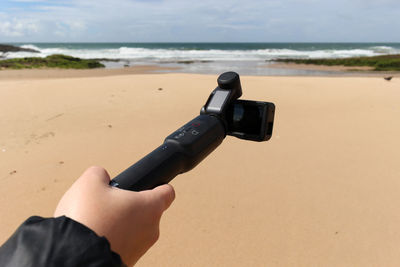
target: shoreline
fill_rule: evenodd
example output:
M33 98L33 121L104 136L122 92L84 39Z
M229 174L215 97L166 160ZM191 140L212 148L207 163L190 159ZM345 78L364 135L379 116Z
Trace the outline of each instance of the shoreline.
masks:
M41 79L49 79L72 78L98 77L117 76L121 75L144 74L152 74L161 73L165 71L170 72L178 69L171 67L166 67L150 65L140 65L136 66L121 68L108 68L86 69L26 69L16 70L6 69L0 70L0 81L7 80L18 80Z
M0 70L0 81L15 80L57 79L68 78L103 77L127 75L150 74L162 74L173 73L186 74L219 75L214 73L200 73L185 71L184 67L178 67L155 65L137 65L123 68L109 68L87 69L51 69L47 68L41 69L26 69L16 70L6 69ZM400 77L400 72L390 72L386 71L380 72L376 71L372 71L367 67L357 67L358 71L351 71L356 68L341 66L326 66L306 64L284 63L278 62L265 65L260 67L275 70L279 70L295 72L298 70L303 73L293 74L288 73L265 75L267 74L242 74L242 76L277 77L385 77L387 76ZM310 73L304 74L305 71L310 71Z
M311 64L284 63L282 62L274 62L265 66L265 68L277 69L292 70L318 71L325 71L331 73L326 75L329 77L335 76L342 77L378 77L389 76L400 77L400 71L373 71L371 67L365 67L361 66L357 67L337 66L331 66ZM298 76L303 76L302 74Z

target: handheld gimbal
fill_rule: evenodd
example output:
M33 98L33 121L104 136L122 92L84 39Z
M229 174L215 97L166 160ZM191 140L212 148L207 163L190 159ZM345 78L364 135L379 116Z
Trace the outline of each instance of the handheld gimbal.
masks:
M238 100L242 93L239 75L234 72L226 72L218 77L218 86L211 94L198 116L167 137L162 145L120 174L111 181L110 185L123 189L137 191L151 189L159 185L168 183L177 175L191 170L215 149L222 142L226 135L231 135L243 139L257 141L266 141L270 139L273 127L275 107L273 103L243 100Z

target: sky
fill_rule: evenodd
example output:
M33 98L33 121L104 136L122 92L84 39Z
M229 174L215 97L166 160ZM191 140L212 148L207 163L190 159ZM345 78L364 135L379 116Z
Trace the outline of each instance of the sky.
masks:
M5 42L400 42L400 0L271 0L267 1L253 0L104 0L0 0L0 43Z

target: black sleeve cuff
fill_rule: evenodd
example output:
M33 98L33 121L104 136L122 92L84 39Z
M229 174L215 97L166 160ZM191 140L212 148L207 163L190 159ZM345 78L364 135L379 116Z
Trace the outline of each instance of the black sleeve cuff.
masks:
M36 267L41 266L74 267L80 266L91 267L119 267L124 266L119 255L111 250L108 240L104 237L100 237L93 231L84 225L64 216L55 218L44 218L36 216L32 216L26 220L0 249L0 266L5 267Z

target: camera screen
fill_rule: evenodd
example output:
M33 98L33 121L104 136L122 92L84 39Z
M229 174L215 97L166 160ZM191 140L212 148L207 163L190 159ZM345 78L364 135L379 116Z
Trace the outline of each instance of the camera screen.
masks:
M229 109L227 114L228 130L228 135L232 135L242 139L254 140L259 141L264 141L269 139L272 133L273 122L274 114L274 106L272 103L255 101L241 100L237 100Z

